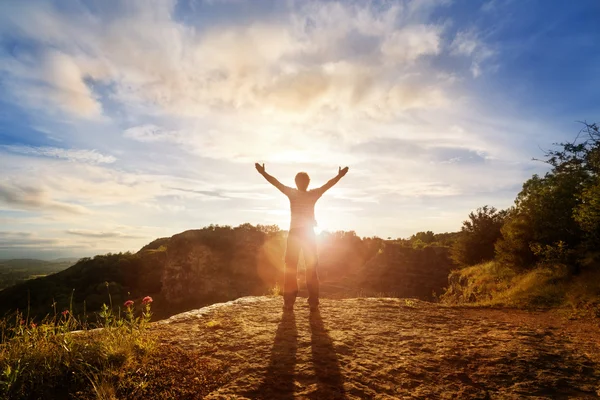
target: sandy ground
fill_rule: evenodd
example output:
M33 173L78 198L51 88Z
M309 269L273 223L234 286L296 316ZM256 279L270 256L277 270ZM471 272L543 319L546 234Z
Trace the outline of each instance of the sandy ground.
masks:
M154 325L152 329L165 349L175 349L183 361L200 360L218 372L218 384L213 377L201 387L191 385L186 393L178 393L177 398L236 399L380 399L407 398L432 399L438 398L511 399L531 398L536 399L600 399L600 326L598 321L570 321L555 313L446 307L416 300L380 298L363 298L339 300L322 300L320 313L310 314L304 299L299 300L293 313L283 313L281 298L276 297L247 298L178 315Z

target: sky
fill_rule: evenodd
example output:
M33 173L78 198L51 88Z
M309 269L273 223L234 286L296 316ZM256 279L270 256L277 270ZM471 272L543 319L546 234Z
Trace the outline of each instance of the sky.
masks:
M266 171L291 187L295 173L306 170L313 186L321 186L347 164L351 171L317 203L316 218L322 230L355 230L359 236L406 237L418 231L457 232L470 211L482 206L510 207L525 180L548 169L545 164L533 160L556 142L572 140L582 126L577 121L598 122L600 82L600 2L593 0L564 1L560 0L411 0L393 1L107 0L27 1L0 1L0 257L80 257L109 252L134 251L156 238L210 225L276 224L285 229L289 223L289 201L255 172L254 162L265 163Z

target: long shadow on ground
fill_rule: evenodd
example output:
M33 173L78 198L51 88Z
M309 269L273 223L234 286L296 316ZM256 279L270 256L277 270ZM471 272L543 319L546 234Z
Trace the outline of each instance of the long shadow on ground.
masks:
M334 348L332 339L328 334L324 326L323 321L319 312L315 312L310 314L311 339L312 355L317 381L317 389L314 395L314 399L344 399L346 398L343 386L343 381L340 369L338 358Z
M294 399L294 371L296 362L297 342L297 331L295 319L293 312L285 312L278 327L272 349L270 362L264 380L257 390L246 394L252 398L263 399Z

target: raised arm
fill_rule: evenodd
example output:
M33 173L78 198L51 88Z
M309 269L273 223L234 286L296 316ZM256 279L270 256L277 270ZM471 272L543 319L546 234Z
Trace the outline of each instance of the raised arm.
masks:
M257 163L255 163L255 167L260 174L270 183L278 189L283 193L286 194L288 187L284 185L280 182L274 177L268 174L265 169L264 163L261 165Z
M341 178L345 176L349 169L348 167L343 168L339 167L339 171L337 176L328 181L326 184L316 190L319 191L321 195L335 185Z

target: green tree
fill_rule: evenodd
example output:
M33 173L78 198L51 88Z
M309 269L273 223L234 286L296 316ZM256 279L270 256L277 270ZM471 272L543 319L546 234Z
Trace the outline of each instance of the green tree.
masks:
M590 178L581 192L580 201L574 212L574 218L584 232L586 247L594 250L598 250L600 239L600 127L596 124L587 124L580 134L586 139L580 145L578 155L583 161L581 167L588 172Z
M530 267L541 261L552 261L575 265L575 250L581 250L582 243L586 237L592 237L597 234L600 220L600 209L597 199L600 190L595 187L600 169L600 136L597 125L585 124L584 129L573 143L560 143L561 149L546 152L545 162L553 167L543 178L535 175L525 183L515 202L515 206L502 229L502 237L496 245L497 260L517 269L522 269Z
M574 219L585 233L587 244L590 245L596 244L600 242L600 180L597 176L595 183L587 187L582 191L580 204L576 208L574 212Z
M460 233L451 248L451 257L454 262L460 266L468 266L473 265L490 260L494 258L494 245L501 236L500 231L508 212L504 211L499 211L495 208L486 205L469 214L469 219L464 221Z
M425 232L416 232L418 233L412 235L409 240L412 242L419 242L419 241L425 244L430 244L434 242L436 238L435 239L435 234L431 231L427 231Z

